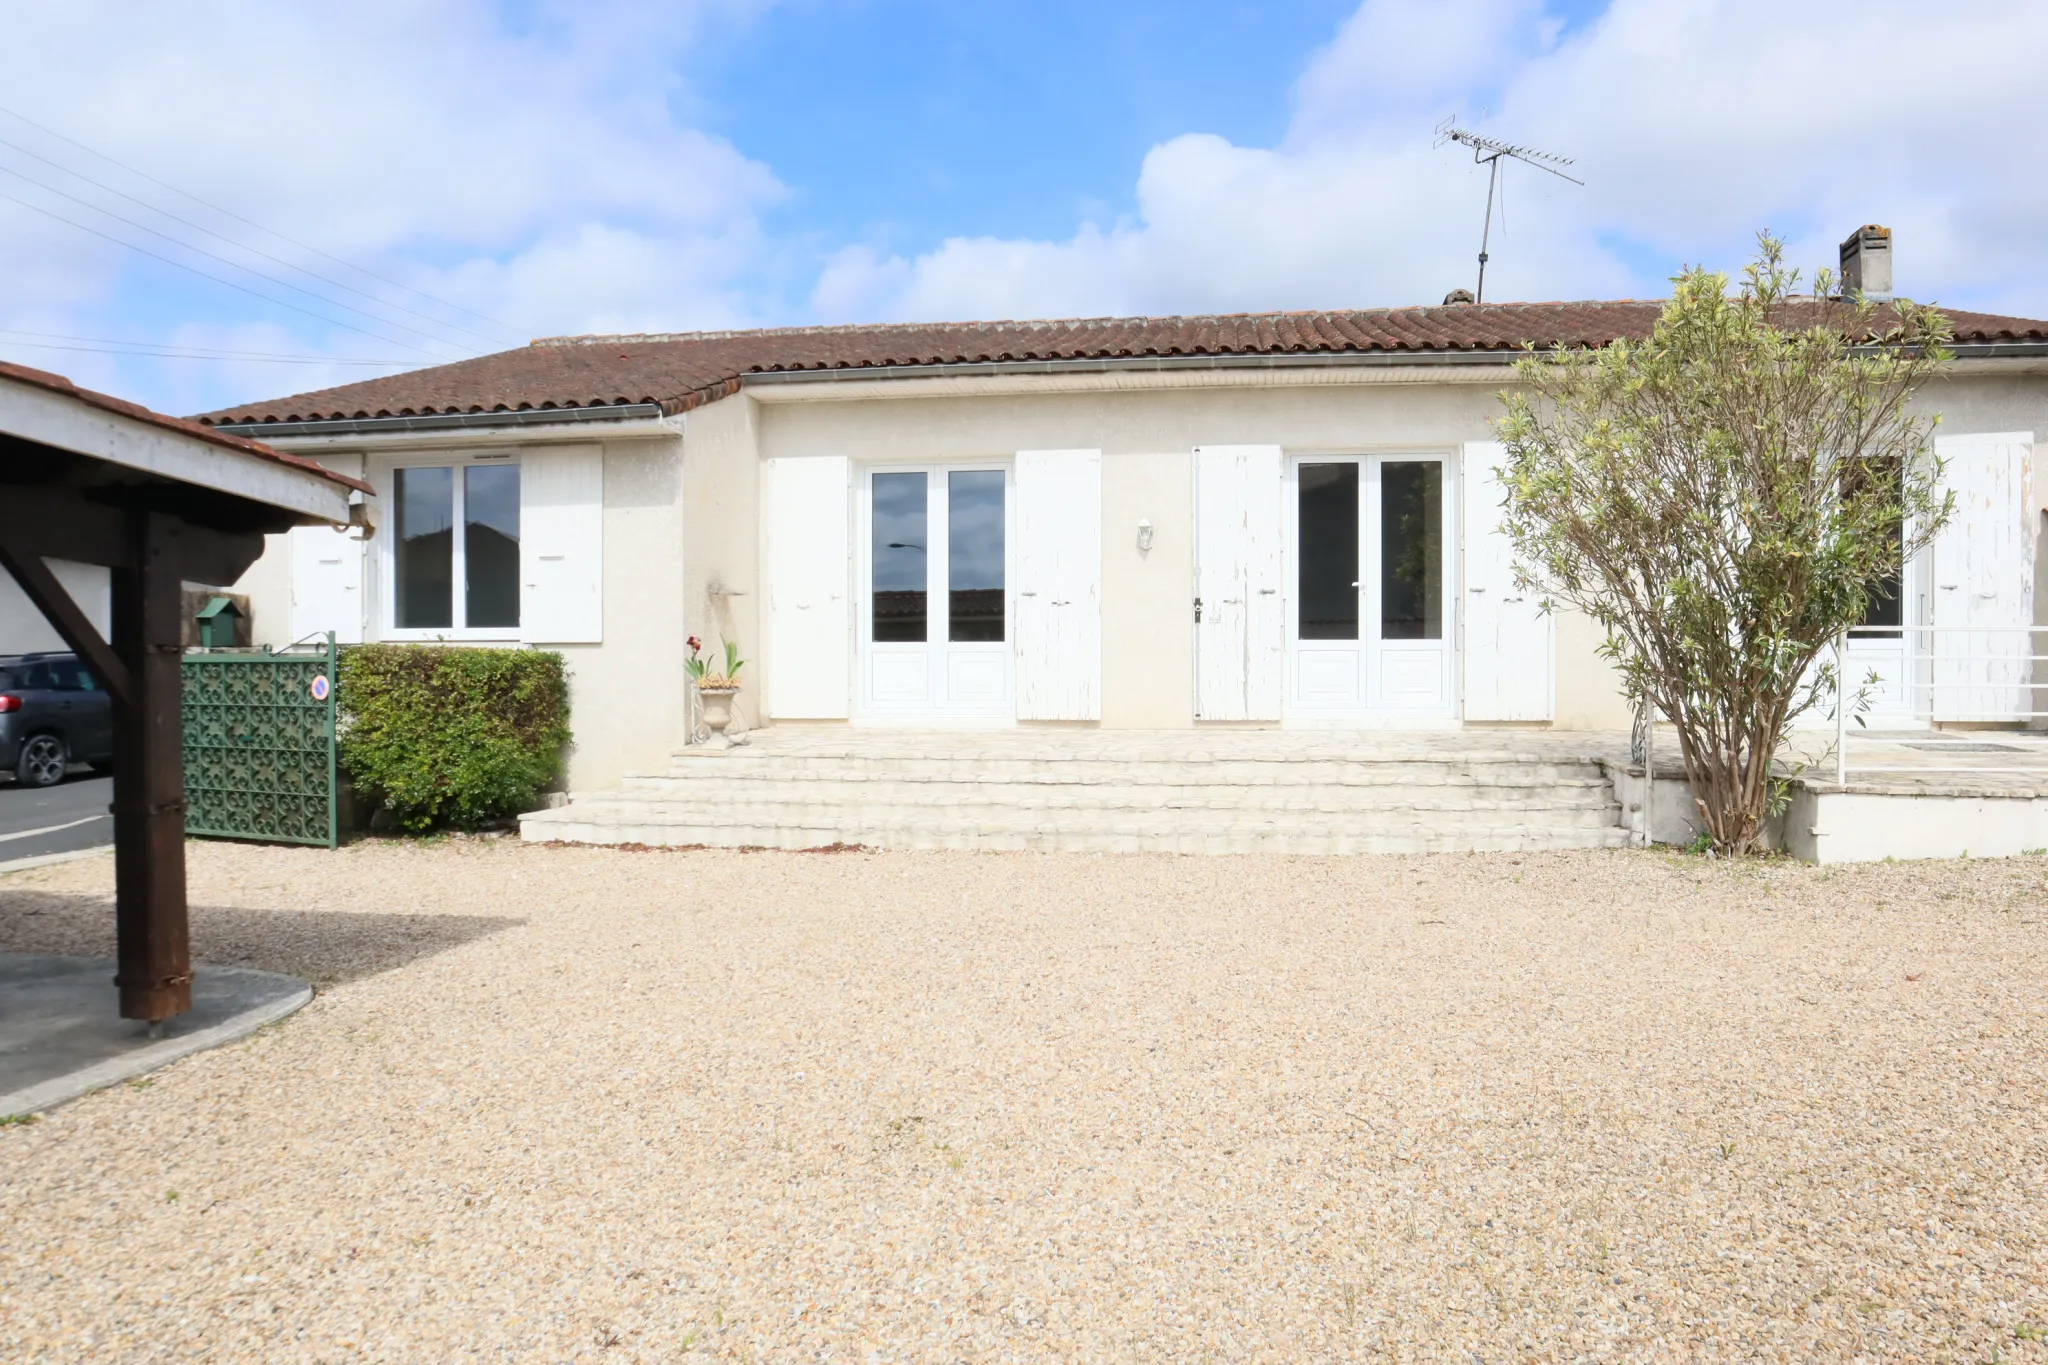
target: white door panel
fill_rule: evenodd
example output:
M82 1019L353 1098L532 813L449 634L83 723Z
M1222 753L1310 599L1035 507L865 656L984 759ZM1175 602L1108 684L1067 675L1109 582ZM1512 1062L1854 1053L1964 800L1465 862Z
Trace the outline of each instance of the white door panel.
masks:
M998 706L1004 701L1006 671L1002 657L987 652L965 653L953 652L947 657L947 694L950 699L969 706Z
M287 533L291 584L289 628L293 641L334 632L337 643L360 643L364 639L363 542L325 526L295 527Z
M597 643L602 641L603 455L600 445L535 447L522 452L519 461L520 639L530 643Z
M1292 462L1285 481L1287 587L1284 623L1290 647L1289 715L1324 722L1443 719L1453 716L1454 596L1447 581L1457 529L1452 469L1442 457L1426 455L1306 456Z
M924 649L909 650L877 646L869 652L870 700L889 705L925 704L931 699L929 659Z
M1358 647L1340 648L1317 647L1323 642L1304 642L1297 649L1297 672L1299 696L1305 706L1321 708L1360 708L1364 700L1362 681L1363 652Z
M1093 449L1019 451L1015 471L1017 541L1014 625L1018 719L1026 720L1099 720L1101 716L1101 603L1102 581L1101 451Z
M1936 720L2010 721L2027 708L2033 614L2033 507L2030 491L2032 432L1937 437L1937 452L1945 462L1945 483L1956 495L1955 513L1932 547L1933 700Z
M1196 717L1208 720L1279 720L1285 686L1286 612L1282 576L1282 452L1279 446L1207 446L1195 450L1196 568Z
M849 716L848 659L850 616L848 599L850 462L842 456L768 459L764 473L767 562L768 713L777 719L839 719Z
M1505 492L1497 473L1505 458L1505 448L1497 442L1469 442L1464 446L1462 551L1464 568L1461 609L1464 633L1464 680L1463 713L1467 720L1538 721L1554 719L1554 624L1535 596L1515 586L1513 544L1503 528Z
M860 641L863 717L894 722L942 721L995 722L1012 719L1016 608L1010 586L1015 498L1009 470L997 464L951 466L877 467L861 472L857 508L856 574L860 587L856 626Z
M1383 643L1378 653L1380 684L1378 690L1380 704L1389 709L1412 710L1440 707L1444 699L1444 662L1442 649L1398 650Z

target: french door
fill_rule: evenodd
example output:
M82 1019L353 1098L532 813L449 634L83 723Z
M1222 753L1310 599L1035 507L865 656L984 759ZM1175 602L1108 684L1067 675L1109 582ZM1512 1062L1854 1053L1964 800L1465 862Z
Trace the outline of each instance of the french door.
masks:
M861 478L858 517L861 590L858 616L862 713L874 718L995 720L1014 717L1009 580L1010 470L997 464L870 468Z
M1302 457L1292 462L1285 504L1289 553L1289 713L1307 718L1443 718L1454 714L1454 630L1449 549L1455 544L1447 464L1442 457L1422 455Z

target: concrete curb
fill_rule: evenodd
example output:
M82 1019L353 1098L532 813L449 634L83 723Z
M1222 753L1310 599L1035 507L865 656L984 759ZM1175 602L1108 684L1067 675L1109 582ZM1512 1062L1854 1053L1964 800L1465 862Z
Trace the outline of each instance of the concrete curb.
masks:
M143 1075L190 1055L240 1039L299 1010L315 997L312 986L278 974L239 969L250 974L297 982L297 990L191 1034L166 1040L8 1094L0 1094L0 1117L18 1116L46 1110L81 1096Z
M107 844L85 849L30 856L9 861L0 861L0 875L38 867L85 859L90 857L113 854L113 845Z

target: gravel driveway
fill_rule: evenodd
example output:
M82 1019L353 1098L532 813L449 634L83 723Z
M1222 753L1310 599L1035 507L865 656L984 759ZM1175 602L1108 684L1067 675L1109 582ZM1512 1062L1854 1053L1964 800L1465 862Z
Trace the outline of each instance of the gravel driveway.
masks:
M1809 869L1633 852L1324 859L640 852L497 842L371 843L336 852L194 844L191 877L200 956L311 976L321 996L283 1025L0 1134L0 1357L12 1361L1322 1360L1443 1358L2048 1359L2048 860ZM111 951L108 859L0 878L0 949Z

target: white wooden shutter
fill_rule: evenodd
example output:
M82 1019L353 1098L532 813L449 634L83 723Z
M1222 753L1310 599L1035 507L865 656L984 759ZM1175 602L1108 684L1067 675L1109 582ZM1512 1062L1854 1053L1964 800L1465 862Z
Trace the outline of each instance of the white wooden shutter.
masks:
M1208 720L1279 720L1284 686L1285 603L1282 591L1282 452L1279 446L1210 446L1195 449L1196 669L1195 716Z
M333 631L337 643L360 643L364 638L363 542L327 526L295 527L287 533L290 586L289 633L294 642Z
M520 637L528 643L598 643L602 641L603 515L603 450L599 445L528 448L520 454Z
M1515 586L1513 545L1503 526L1505 490L1499 476L1506 449L1498 442L1469 442L1464 445L1462 543L1463 557L1464 719L1484 721L1542 721L1554 719L1554 651L1552 618L1541 611L1538 597Z
M1101 451L1094 449L1019 451L1015 460L1017 566L1015 626L1017 713L1019 720L1099 720L1101 716L1101 618L1102 562Z
M1957 497L1953 516L1932 546L1933 700L1936 720L2010 721L2029 708L2026 697L2033 612L2034 547L2030 490L2032 432L1937 437L1936 450L1945 462L1945 484Z
M850 461L844 457L774 457L766 462L764 510L767 547L767 700L769 716L784 719L843 719L850 715L851 628L850 611Z

